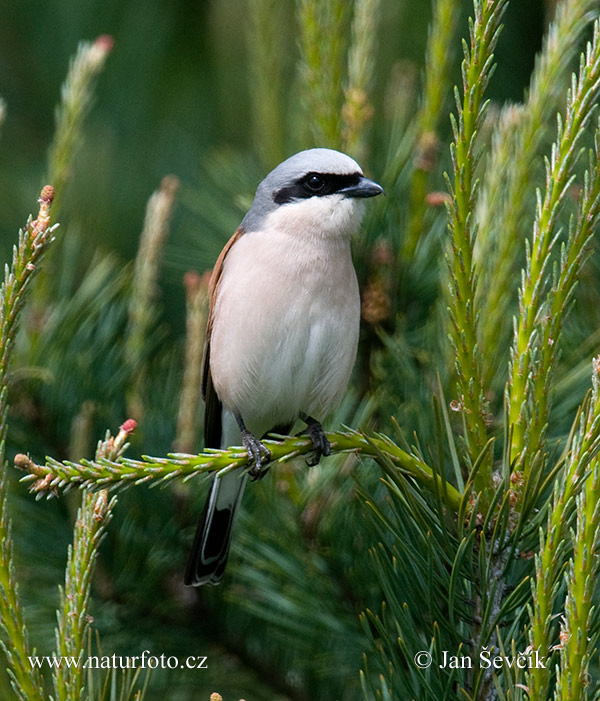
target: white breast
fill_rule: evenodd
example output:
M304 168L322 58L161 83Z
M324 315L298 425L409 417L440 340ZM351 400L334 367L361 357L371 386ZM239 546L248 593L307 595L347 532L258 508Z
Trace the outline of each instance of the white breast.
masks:
M290 236L270 226L264 231L245 234L236 242L226 258L214 312L210 365L214 386L225 408L240 413L250 431L258 436L278 425L293 421L301 411L321 420L340 400L345 389L355 360L359 328L360 303L358 287L347 236L324 238Z

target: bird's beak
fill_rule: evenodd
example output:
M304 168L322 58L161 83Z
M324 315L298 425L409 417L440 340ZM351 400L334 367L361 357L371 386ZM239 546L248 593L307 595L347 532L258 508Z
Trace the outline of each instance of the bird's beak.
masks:
M357 197L364 198L371 197L381 194L385 194L384 189L377 183L363 176L361 176L358 184L349 186L341 189L338 192L348 197Z

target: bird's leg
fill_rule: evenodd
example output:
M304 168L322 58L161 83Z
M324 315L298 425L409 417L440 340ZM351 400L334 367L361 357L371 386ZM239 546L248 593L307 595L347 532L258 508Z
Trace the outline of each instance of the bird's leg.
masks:
M263 469L263 461L268 462L271 457L269 450L247 429L240 414L236 412L234 415L241 433L243 445L247 452L252 463L248 470L248 473L252 481L258 480L265 476L268 471L268 466Z
M331 446L323 430L321 423L313 418L302 412L298 416L307 424L306 429L297 435L308 435L311 439L316 454L311 458L306 460L307 466L314 466L318 464L321 457L330 455L331 451Z

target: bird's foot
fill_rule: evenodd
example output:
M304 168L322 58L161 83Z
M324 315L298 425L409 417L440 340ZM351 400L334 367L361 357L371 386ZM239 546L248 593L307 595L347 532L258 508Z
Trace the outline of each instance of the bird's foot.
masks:
M241 432L243 445L247 451L251 464L248 469L248 473L252 482L261 479L268 473L269 466L263 464L269 462L271 458L270 451L249 431L244 428Z
M306 459L307 466L314 466L318 464L322 456L329 456L331 453L331 447L320 422L309 416L305 415L301 415L301 419L307 424L306 429L298 434L298 436L304 435L308 435L312 441L315 453L312 457Z

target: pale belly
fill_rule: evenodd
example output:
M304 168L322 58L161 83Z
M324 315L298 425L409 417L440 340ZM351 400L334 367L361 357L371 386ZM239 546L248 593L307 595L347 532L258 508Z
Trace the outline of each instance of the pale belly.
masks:
M332 256L307 257L306 251L279 248L268 240L263 247L255 240L252 247L236 245L227 258L222 284L217 298L211 340L211 372L215 389L225 408L240 414L249 430L259 435L276 426L293 422L301 411L321 421L338 404L346 388L355 359L358 339L360 306L358 287L348 246ZM309 264L298 265L298 256Z

